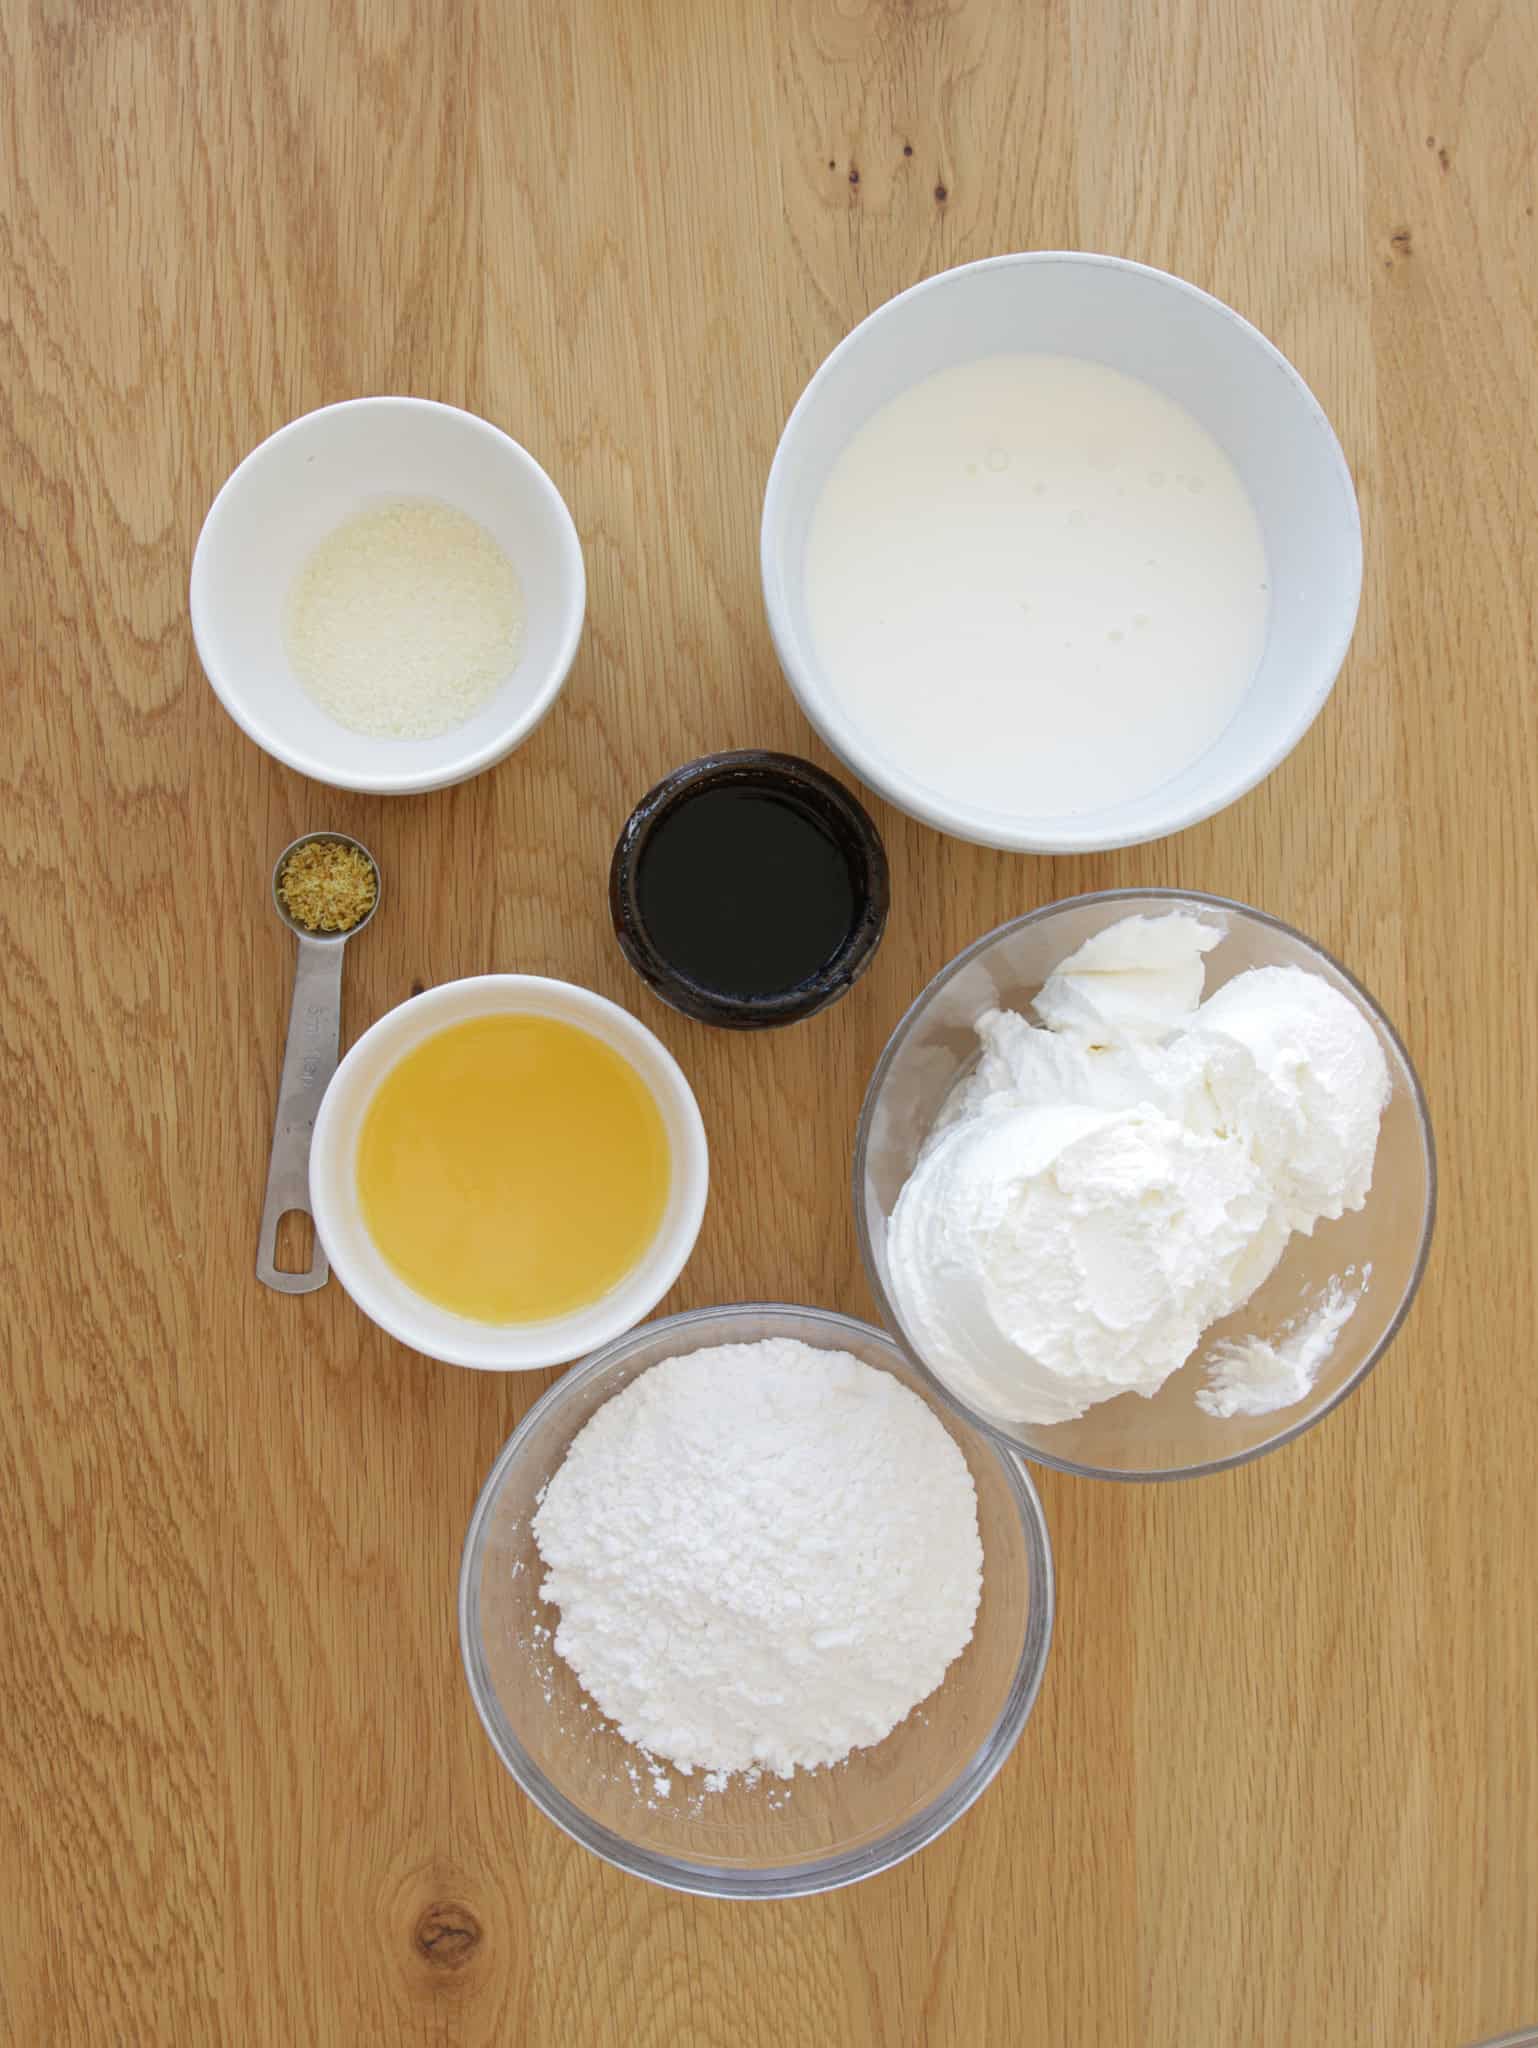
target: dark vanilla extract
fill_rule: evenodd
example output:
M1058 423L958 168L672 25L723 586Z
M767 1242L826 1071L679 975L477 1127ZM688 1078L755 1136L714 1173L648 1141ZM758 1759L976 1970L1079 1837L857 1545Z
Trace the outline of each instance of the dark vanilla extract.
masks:
M656 954L698 987L735 999L763 998L791 991L823 969L848 942L862 905L846 854L825 823L793 794L730 784L704 787L661 815L647 840L635 875L638 908Z

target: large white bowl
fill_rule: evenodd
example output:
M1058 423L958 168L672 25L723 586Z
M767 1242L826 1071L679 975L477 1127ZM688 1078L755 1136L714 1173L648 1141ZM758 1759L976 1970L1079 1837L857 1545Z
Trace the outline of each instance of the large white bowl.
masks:
M554 703L577 651L585 613L585 569L575 525L557 489L532 456L498 427L458 408L410 397L372 397L335 404L302 416L275 432L241 462L217 495L201 529L191 570L190 607L195 643L208 680L231 716L260 747L303 775L336 787L380 793L410 793L450 786L496 763L527 737ZM344 728L306 694L293 671L284 641L287 606L295 576L320 540L370 501L392 496L425 496L449 503L489 530L518 571L525 604L524 634L516 661L493 697L465 723L430 739L379 739Z
M1258 331L1227 306L1177 277L1117 258L1074 252L1033 252L992 257L927 279L882 306L850 333L817 370L786 423L768 479L761 530L761 568L768 619L784 673L810 721L852 772L910 815L955 836L1007 850L1070 853L1134 844L1178 831L1218 811L1257 784L1295 746L1325 703L1349 645L1359 601L1363 557L1356 497L1342 451L1323 411L1297 372ZM884 404L931 373L1009 351L1056 353L1097 361L1144 381L1184 406L1228 454L1253 502L1269 561L1272 609L1263 657L1239 710L1222 737L1183 773L1136 800L1070 816L1034 817L970 805L918 781L884 756L879 735L851 721L818 657L807 611L804 559L814 508L831 469L855 432Z
M621 1335L645 1317L677 1278L693 1248L702 1221L708 1185L708 1150L703 1124L691 1087L673 1057L651 1031L617 1004L575 985L541 977L509 974L468 978L441 985L396 1007L367 1030L343 1059L324 1097L312 1137L309 1193L315 1226L333 1270L352 1299L368 1316L401 1342L444 1362L487 1370L531 1370L568 1362ZM615 1288L585 1310L536 1323L493 1325L456 1315L419 1295L398 1276L379 1252L361 1215L356 1186L356 1152L365 1110L385 1075L407 1053L440 1029L494 1013L552 1017L586 1029L628 1061L649 1089L664 1121L672 1158L672 1183L662 1222L645 1256Z

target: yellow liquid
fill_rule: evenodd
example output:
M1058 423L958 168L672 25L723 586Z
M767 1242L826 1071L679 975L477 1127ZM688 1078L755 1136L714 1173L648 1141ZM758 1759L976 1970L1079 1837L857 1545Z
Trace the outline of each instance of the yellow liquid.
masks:
M658 1232L670 1190L672 1155L660 1111L641 1077L622 1056L576 1025L535 1015L495 1015L447 1027L407 1054L386 1075L365 1112L356 1158L357 1191L364 1220L379 1250L401 1279L432 1302L463 1316L491 1323L538 1322L584 1308L602 1297L637 1264Z

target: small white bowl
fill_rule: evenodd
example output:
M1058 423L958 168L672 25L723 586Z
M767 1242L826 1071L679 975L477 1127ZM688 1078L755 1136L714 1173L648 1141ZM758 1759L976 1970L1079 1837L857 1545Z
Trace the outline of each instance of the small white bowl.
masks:
M268 753L304 775L336 787L380 793L414 793L453 785L492 765L525 740L556 700L582 637L586 587L582 551L570 513L545 471L519 444L489 422L451 406L409 397L372 397L335 404L302 416L272 434L241 462L218 493L204 521L191 566L190 609L195 642L207 678L231 717ZM463 724L430 739L385 739L357 733L336 722L303 691L288 657L284 626L293 580L318 542L368 502L393 495L443 500L477 521L495 538L518 572L527 615L517 662L490 701Z
M1303 736L1329 695L1351 639L1360 596L1362 552L1357 500L1342 451L1325 415L1303 380L1271 343L1229 307L1177 277L1121 259L1077 252L1030 252L990 258L927 278L882 306L849 334L820 366L789 416L770 471L761 527L761 571L769 624L784 672L808 719L850 770L904 811L946 833L1005 850L1069 854L1140 843L1192 826L1237 799L1277 766ZM1235 717L1214 745L1178 776L1136 800L1068 816L1037 817L984 809L922 784L882 754L879 737L851 721L818 658L806 604L804 558L814 508L830 471L855 432L885 403L936 371L1002 352L1049 352L1096 361L1143 381L1181 404L1224 448L1253 502L1269 562L1272 612L1262 660Z
M648 1314L677 1278L694 1247L703 1216L708 1184L708 1152L704 1127L692 1089L675 1060L653 1033L621 1007L582 987L547 978L510 974L473 977L441 985L403 1003L375 1023L347 1053L327 1090L315 1125L310 1156L310 1200L316 1229L336 1276L362 1311L401 1342L444 1362L488 1370L532 1370L570 1361L625 1333ZM586 1029L628 1061L650 1090L663 1119L672 1155L672 1186L658 1234L638 1265L611 1291L585 1310L539 1323L492 1325L456 1315L425 1299L398 1277L377 1248L362 1217L356 1190L356 1149L366 1108L387 1072L411 1049L447 1026L493 1014L535 1015L558 1019Z

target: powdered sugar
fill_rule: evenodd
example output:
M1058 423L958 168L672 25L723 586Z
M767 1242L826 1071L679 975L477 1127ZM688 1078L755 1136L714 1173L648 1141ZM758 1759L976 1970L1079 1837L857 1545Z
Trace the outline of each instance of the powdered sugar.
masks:
M626 1740L718 1790L735 1773L763 1770L782 1778L878 1742L938 1685L971 1636L980 1594L982 1557L973 1484L964 1458L933 1412L898 1380L849 1356L785 1339L710 1348L654 1366L590 1418L547 1487L532 1528L548 1572L541 1594L561 1609L554 1647ZM654 1768L653 1791L667 1797L667 1772Z
M1368 1265L1355 1286L1348 1288L1339 1276L1332 1278L1312 1308L1285 1325L1270 1342L1255 1336L1241 1342L1223 1340L1214 1344L1208 1361L1209 1385L1196 1394L1197 1403L1209 1414L1222 1420L1236 1415L1261 1416L1293 1406L1305 1398L1334 1349L1336 1339L1357 1308L1372 1271ZM1354 1267L1343 1277L1349 1282L1354 1276Z

